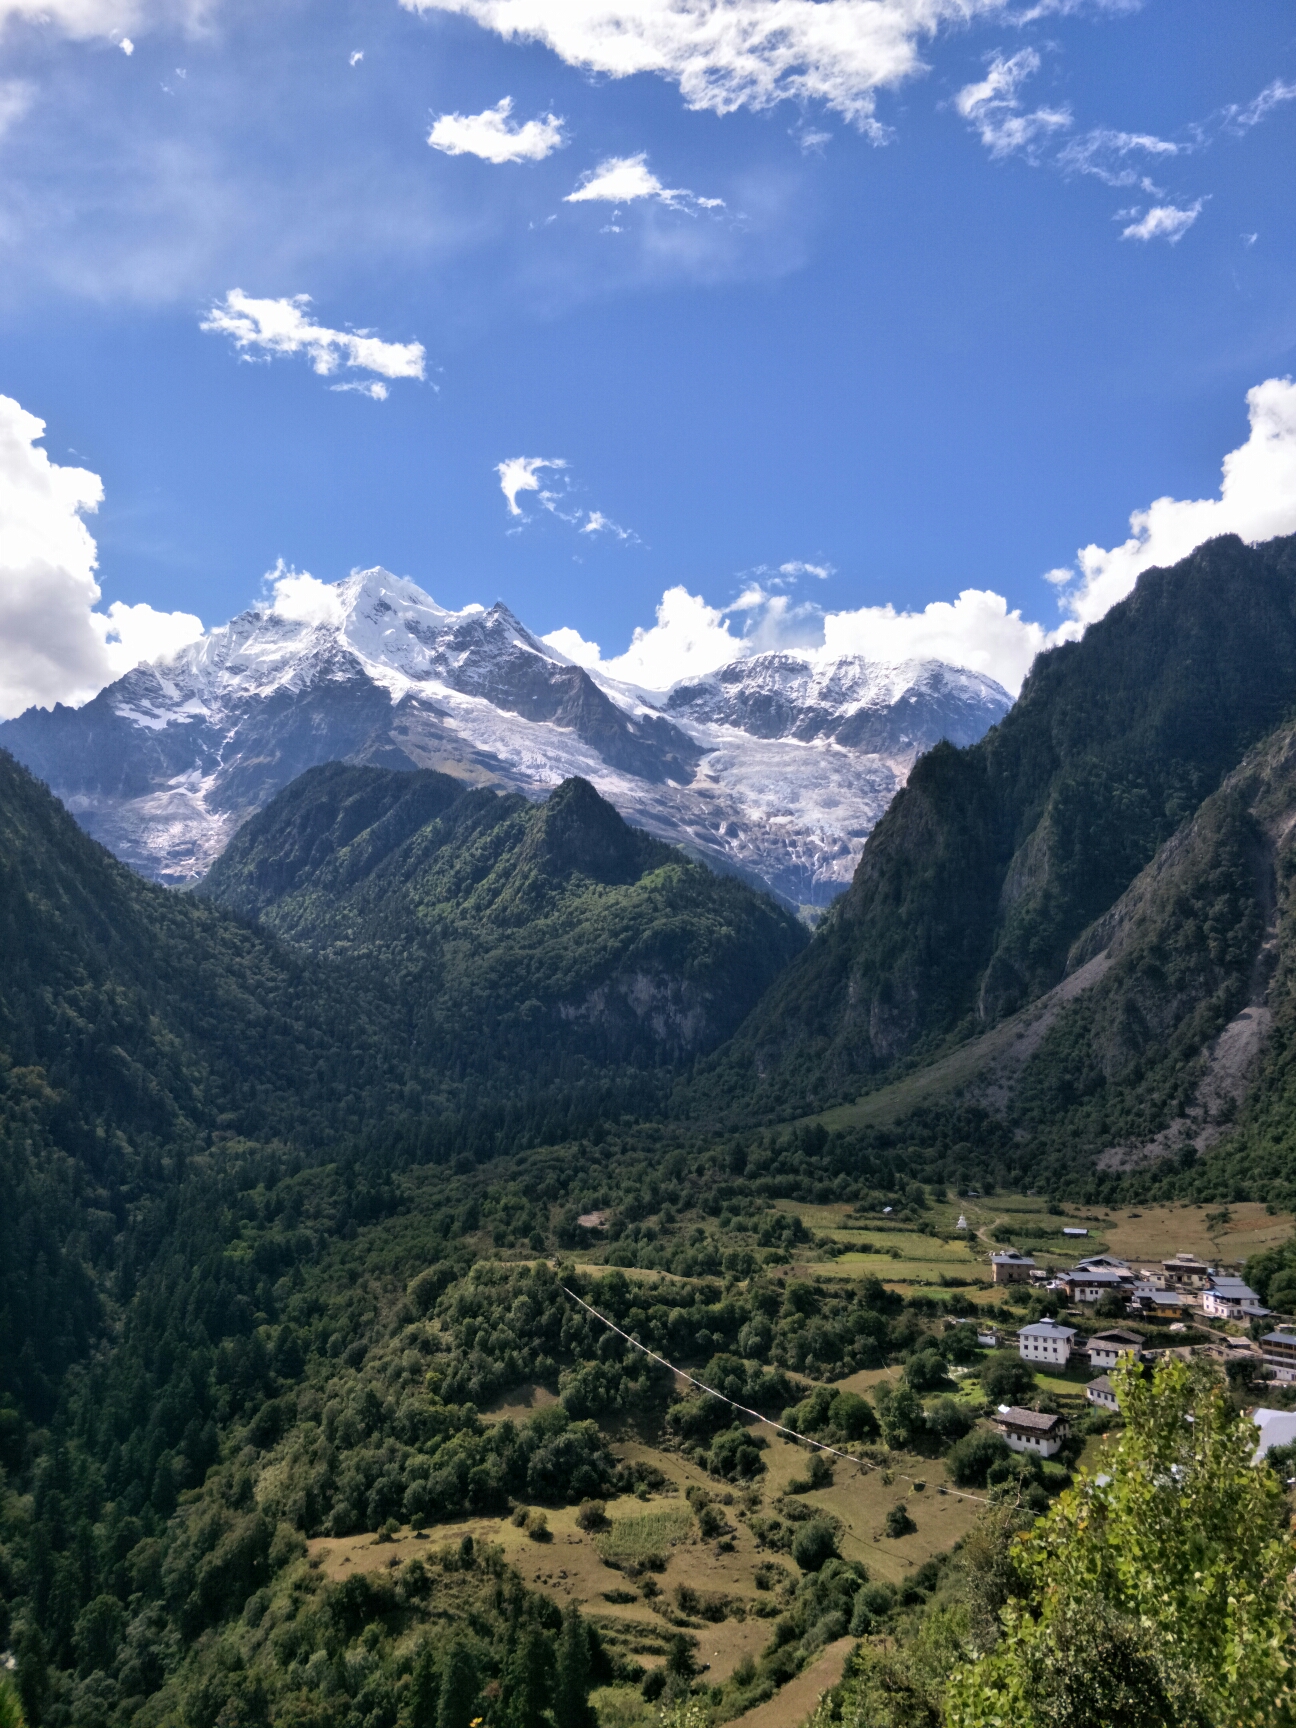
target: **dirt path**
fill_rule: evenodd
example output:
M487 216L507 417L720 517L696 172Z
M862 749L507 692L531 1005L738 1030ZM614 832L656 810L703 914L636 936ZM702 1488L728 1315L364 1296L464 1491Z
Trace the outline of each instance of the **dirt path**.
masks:
M814 1663L786 1685L771 1699L735 1719L727 1728L795 1728L813 1712L820 1696L840 1682L855 1641L846 1636L827 1646Z

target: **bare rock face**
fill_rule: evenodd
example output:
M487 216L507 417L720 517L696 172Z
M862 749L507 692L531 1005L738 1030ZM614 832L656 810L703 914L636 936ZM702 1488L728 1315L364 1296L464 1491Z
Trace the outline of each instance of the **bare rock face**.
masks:
M464 782L541 797L572 775L586 778L632 822L721 869L744 876L792 906L826 906L849 882L866 838L922 752L944 737L959 745L975 741L1009 709L1010 697L993 680L933 661L897 666L785 653L754 655L661 693L629 688L576 665L528 631L504 605L448 612L412 582L375 568L338 583L326 619L290 619L256 606L167 661L138 667L80 709L31 710L0 727L0 744L49 784L87 830L144 875L179 886L199 880L241 823L304 770L331 760L445 772Z

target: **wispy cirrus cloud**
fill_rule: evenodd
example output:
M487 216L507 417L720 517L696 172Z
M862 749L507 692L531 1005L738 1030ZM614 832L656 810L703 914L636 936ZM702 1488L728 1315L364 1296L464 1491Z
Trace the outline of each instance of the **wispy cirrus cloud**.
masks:
M1289 82L1277 77L1249 103L1243 105L1233 104L1224 109L1220 117L1221 124L1227 129L1236 133L1245 133L1260 123L1276 108L1296 98L1296 81Z
M424 379L426 355L422 343L389 343L364 330L340 331L318 324L309 316L310 295L276 298L254 298L236 287L211 308L199 326L203 331L229 336L243 359L266 361L282 356L305 355L318 375L331 377L340 367L377 375L371 378L343 381L331 386L333 390L363 394L375 400L385 400L389 392L385 380Z
M669 188L648 168L646 151L633 156L607 158L583 176L576 189L563 200L568 203L602 202L617 205L650 200L675 209L712 209L724 207L724 200L712 197L701 197L684 188Z
M495 106L477 114L448 113L438 116L429 131L427 142L432 147L451 156L470 154L495 165L540 161L565 144L564 121L550 112L520 125L510 125L513 101L506 96Z
M519 456L503 460L495 469L510 517L517 519L518 526L511 532L518 532L527 520L526 513L518 502L519 494L532 492L541 509L572 527L583 535L605 536L623 543L639 543L639 535L615 522L601 511L587 509L573 498L567 473L569 466L565 459ZM542 479L547 474L554 479Z
M985 77L962 88L953 99L956 111L975 128L983 144L995 158L1018 153L1032 154L1040 143L1073 125L1069 109L1041 107L1026 112L1019 93L1023 84L1041 68L1040 55L1032 48L1025 48L1006 58L999 52L990 57Z
M1090 175L1113 187L1141 186L1150 193L1155 190L1146 172L1149 164L1176 157L1185 152L1187 146L1149 134L1124 131L1108 128L1094 128L1082 136L1068 141L1058 153L1057 164L1064 172Z
M1180 208L1171 204L1153 206L1141 215L1137 210L1125 213L1137 218L1122 229L1121 239L1145 242L1161 238L1174 246L1195 223L1204 205L1204 200L1198 199L1191 206Z

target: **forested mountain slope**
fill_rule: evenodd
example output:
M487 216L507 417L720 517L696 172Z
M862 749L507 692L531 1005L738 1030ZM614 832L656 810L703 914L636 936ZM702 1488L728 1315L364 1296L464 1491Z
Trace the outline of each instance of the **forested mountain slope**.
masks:
M582 1062L652 1066L679 1062L727 1037L808 939L793 916L734 878L717 875L624 822L585 780L569 779L542 804L461 784L435 772L408 773L334 763L305 773L241 829L200 890L229 909L258 918L275 934L382 984L414 1049L436 1051L449 1071L488 1070L515 1089L521 1077Z
M854 879L805 955L789 969L703 1079L689 1106L705 1112L735 1107L790 1116L859 1092L897 1064L993 1025L1059 982L1075 938L1114 902L1156 851L1296 701L1296 537L1250 548L1231 535L1206 544L1174 568L1144 572L1134 593L1075 643L1040 656L1013 711L979 743L961 750L942 744L924 756L867 843Z

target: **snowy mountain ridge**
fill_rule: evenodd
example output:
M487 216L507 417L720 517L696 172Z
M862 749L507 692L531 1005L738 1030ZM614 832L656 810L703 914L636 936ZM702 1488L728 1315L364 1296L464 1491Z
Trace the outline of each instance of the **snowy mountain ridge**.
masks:
M0 727L0 743L49 783L86 828L140 872L179 885L199 879L243 819L306 768L330 758L440 769L472 782L541 796L569 774L584 775L630 820L713 864L761 883L790 905L826 905L848 882L866 837L921 752L943 737L970 744L1007 711L1011 698L988 677L932 661L897 666L789 652L755 654L660 692L633 688L581 667L531 633L503 604L449 612L411 581L374 568L310 593L293 616L292 597L254 606L165 661L138 667L79 709L31 710Z

